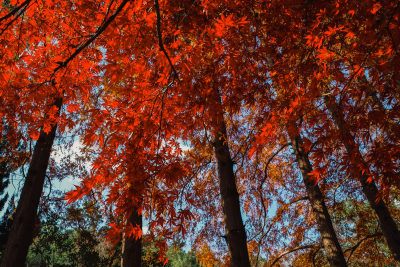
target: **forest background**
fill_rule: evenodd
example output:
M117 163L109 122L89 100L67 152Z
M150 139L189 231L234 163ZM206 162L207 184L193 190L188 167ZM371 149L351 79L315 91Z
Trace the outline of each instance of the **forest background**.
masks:
M336 0L332 1L288 0L257 1L81 0L77 1L3 0L0 9L0 149L2 232L2 266L23 266L27 264L81 266L132 266L165 264L215 266L271 266L281 264L296 266L395 266L400 260L399 206L400 134L400 51L399 1L369 1ZM76 181L76 186L66 193L56 187L64 182ZM22 186L11 190L16 181Z

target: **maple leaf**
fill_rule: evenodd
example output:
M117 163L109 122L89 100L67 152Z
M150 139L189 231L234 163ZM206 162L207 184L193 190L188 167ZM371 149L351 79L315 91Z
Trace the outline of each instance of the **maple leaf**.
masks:
M230 27L235 27L237 26L232 18L233 18L233 15L231 14L226 17L223 15L219 18L221 19L217 19L215 25L216 36L219 37L225 36L224 35Z
M328 49L324 47L320 49L318 49L319 54L315 57L320 59L323 60L328 60L333 58L334 57L334 53L328 50Z
M251 159L255 151L256 153L257 149L255 146L252 146L250 150L249 151L248 155L249 159Z
M371 12L373 14L375 14L381 9L382 5L378 2L374 4L372 9Z
M41 134L37 131L36 131L30 135L33 141L34 139L35 141L39 139L39 136Z
M75 190L71 190L71 191L65 193L64 201L65 200L67 200L67 204L71 204L70 203L75 201L83 197L83 195L84 195L81 187L75 185Z
M352 39L356 36L355 35L353 32L349 31L348 32L348 33L344 36L349 38Z
M158 214L149 223L152 229L163 228L162 238L170 238L173 224L175 231L185 234L190 228L188 222L203 219L229 217L208 196L220 196L217 179L221 165L204 170L199 167L213 155L213 142L220 142L223 159L237 163L237 159L244 159L229 172L235 173L231 190L237 187L239 194L247 222L245 231L256 229L263 215L254 207L272 200L259 200L265 195L252 189L262 183L265 194L284 202L278 188L289 188L298 193L302 188L292 180L293 165L279 162L270 168L270 185L259 180L258 157L290 137L303 135L304 156L318 163L308 175L317 182L327 171L318 164L346 173L354 169L353 162L366 158L362 175L369 174L369 168L383 177L369 180L373 185L375 179L392 190L399 179L389 177L398 158L396 122L399 98L394 89L398 76L395 46L398 39L398 14L388 11L398 3L390 0L384 12L380 3L345 1L309 5L303 9L286 2L269 2L265 5L250 5L245 1L227 2L223 5L217 1L200 1L195 5L190 1L163 1L161 7L161 17L157 20L152 1L118 1L130 7L117 6L115 1L77 1L73 2L37 1L11 14L23 1L12 0L11 7L1 9L2 38L5 47L0 64L0 114L19 132L14 136L25 136L27 132L35 139L39 138L38 127L49 134L53 122L59 121L61 130L79 125L85 145L95 147L91 176L83 181L81 187L65 194L69 204L97 187L109 192L107 202L117 216L124 216L131 210L126 203L142 203L144 210ZM278 230L297 246L304 240L300 225L308 232L316 224L307 215L307 222L301 222L300 209L282 205L274 222L292 227ZM67 111L76 115L77 123L64 115L60 120L56 111L46 104L56 95L63 93L68 100ZM159 51L154 33L157 24L162 33L159 42L171 50L169 59L179 74L179 79L172 79L166 58ZM193 196L187 197L185 205L194 206L193 210L174 212L179 190L184 191L193 184ZM258 245L251 245L257 253L273 254L274 240L267 238ZM331 112L324 108L321 96L331 94L342 103ZM197 149L189 152L174 148L172 139L189 141ZM212 228L223 229L222 220L213 224L206 220L208 239L216 238ZM128 226L114 223L110 235L118 236ZM339 235L344 231L359 236L353 229L340 229L338 239L350 244L354 241ZM209 135L220 130L215 125L226 124L225 133L212 139ZM359 246L354 253L364 256L368 246ZM318 151L309 151L311 141L318 139ZM339 175L327 181L327 188L343 178ZM390 12L376 26L377 13ZM326 90L333 85L340 88L347 83L350 90ZM348 122L348 126L342 128L334 119L342 114L341 124ZM258 134L251 145L249 127ZM284 130L288 121L294 121L298 128L289 126ZM184 171L182 167L188 158L192 161ZM380 149L373 147L378 140L384 144ZM43 118L43 114L48 114L43 125L37 125ZM18 143L19 139L10 135L11 143ZM271 109L278 114L276 119L271 119ZM255 240L244 240L243 245L252 244ZM351 205L358 205L357 199L351 198ZM297 265L306 266L311 265L298 260ZM185 181L193 172L196 179ZM355 155L361 147L363 157ZM343 43L341 31L347 34ZM296 95L301 87L301 99ZM356 35L360 42L352 42ZM358 172L349 179L357 179ZM282 217L291 222L282 223Z
M107 231L106 240L107 242L111 242L115 247L121 238L121 236L120 225L116 223L108 223L108 226L110 226L109 230Z
M312 171L309 173L307 174L310 175L312 180L314 180L314 181L316 185L324 174L324 172L319 169L314 167Z
M68 104L67 111L71 113L72 113L80 109L79 105L75 104L70 104L69 106Z

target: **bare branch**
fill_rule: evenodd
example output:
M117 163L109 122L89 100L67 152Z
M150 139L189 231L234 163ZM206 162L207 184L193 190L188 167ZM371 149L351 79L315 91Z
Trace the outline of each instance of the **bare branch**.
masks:
M317 246L315 250L311 252L311 256L313 265L313 267L316 267L315 259L317 254L322 247L322 245L318 245L320 246Z
M290 201L287 205L291 205L301 201L307 200L309 199L308 196L301 196L303 197L299 197L294 199Z
M335 187L333 195L333 200L335 207L336 205L336 193L338 189L345 181L351 177L349 174L346 178L339 182L339 184Z
M275 157L276 156L285 148L292 143L289 142L281 146L268 160L265 166L264 171L264 177L259 187L259 188L263 188L262 187L265 182L267 178L268 167L269 165Z
M270 267L271 267L275 264L283 257L289 254L299 250L314 248L317 245L313 244L311 245L306 245L293 248L281 254L271 263Z
M267 216L267 210L264 202L264 198L262 192L262 188L267 178L268 167L269 165L275 157L277 155L286 147L292 143L286 143L277 150L268 160L264 169L264 177L261 183L258 188L258 189L260 196L260 200L263 208L264 218L268 217ZM259 243L260 244L262 240L266 235L264 235L260 238ZM270 227L270 229L266 232L268 233L272 226L272 223ZM264 225L262 229L263 230L265 226L265 222L264 220Z
M365 241L369 239L378 237L384 235L380 232L372 234L366 236L361 239L353 246L349 248L344 251L344 254L348 252L350 252L350 254L347 259L347 262L349 262L350 258L357 248Z

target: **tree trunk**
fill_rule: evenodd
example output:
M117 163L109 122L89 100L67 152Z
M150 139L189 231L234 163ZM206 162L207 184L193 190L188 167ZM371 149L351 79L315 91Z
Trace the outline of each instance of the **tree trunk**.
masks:
M312 170L312 166L309 160L308 154L304 151L301 136L297 133L294 135L288 130L295 156L301 172L313 213L317 222L318 229L321 235L322 241L330 266L347 266L344 255L333 227L330 215L324 201L324 197L317 183L313 181L309 174ZM295 127L295 123L292 123L291 127Z
M368 181L369 176L368 171L363 171L356 164L363 166L365 170L369 170L369 168L362 156L355 142L354 136L351 133L338 106L333 98L326 95L324 98L326 106L331 114L333 120L338 128L342 142L346 149L347 153L353 157L352 165L353 175L358 178L362 186L362 190L371 206L377 215L379 221L380 227L395 260L400 261L400 233L395 222L390 213L386 205L381 198L378 198L378 190L374 180Z
M57 125L53 125L48 135L42 129L36 143L26 178L19 201L9 237L7 243L1 266L4 267L23 267L25 264L28 248L32 242L35 219L37 215L37 210L42 192L47 168L51 150L56 133ZM62 98L57 98L54 104L60 110L62 102Z
M217 94L217 105L218 109L215 122L215 126L218 131L215 136L213 144L217 161L218 175L224 215L225 229L225 237L231 257L231 266L236 267L241 267L250 266L250 263L248 254L246 233L241 214L239 196L237 189L233 163L227 141L227 132L220 100L219 94Z
M142 239L141 237L137 239L133 237L128 238L124 236L122 243L122 252L121 267L140 267L142 264L141 257L142 243ZM134 226L139 226L142 230L142 214L139 214L137 209L134 209L130 217L129 218L129 222Z

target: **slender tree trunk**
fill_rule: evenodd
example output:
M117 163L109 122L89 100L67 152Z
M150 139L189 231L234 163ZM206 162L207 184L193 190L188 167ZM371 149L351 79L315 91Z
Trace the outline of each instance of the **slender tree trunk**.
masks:
M142 266L141 254L142 246L142 239L141 237L137 239L133 237L128 238L124 237L122 243L122 252L121 267L138 267ZM139 226L142 230L142 214L139 214L137 209L135 209L129 218L129 222L134 226Z
M377 215L379 221L380 227L394 258L400 262L400 233L394 220L390 213L388 208L381 198L378 198L378 190L374 181L368 181L369 176L368 171L363 172L361 166L363 166L365 170L369 170L368 164L364 160L356 144L354 137L350 131L338 106L333 98L325 95L324 100L327 107L333 119L339 130L341 140L345 147L348 154L353 157L352 166L353 173L359 180L362 186L362 190L371 206Z
M246 234L241 214L240 207L239 195L237 190L233 168L233 162L231 158L229 148L226 139L226 133L225 124L221 122L221 128L214 140L215 155L217 159L218 171L218 175L220 186L220 192L222 200L226 233L225 235L231 257L231 266L250 266L247 247Z
M309 174L312 170L312 166L309 160L308 154L304 151L302 141L300 134L296 133L295 135L288 130L295 156L301 172L306 189L309 201L310 201L313 213L316 218L318 229L321 235L322 241L330 266L347 266L344 255L333 227L330 215L324 201L324 197L317 183L313 181ZM292 123L291 127L296 127L294 123Z
M56 133L57 125L54 125L47 135L42 129L36 143L26 178L18 204L17 209L8 239L1 266L4 267L23 267L25 264L28 248L32 242L35 219L37 215L37 210L42 192L50 154ZM62 98L57 98L54 103L58 108L60 110L62 102Z
M234 172L234 168L228 144L226 128L220 97L218 92L216 92L217 108L217 114L214 122L217 130L213 143L215 154L217 161L218 175L224 215L225 229L225 237L231 257L231 266L236 267L243 267L250 266L250 263L248 254L246 233L241 214L239 196L236 185L236 180Z

